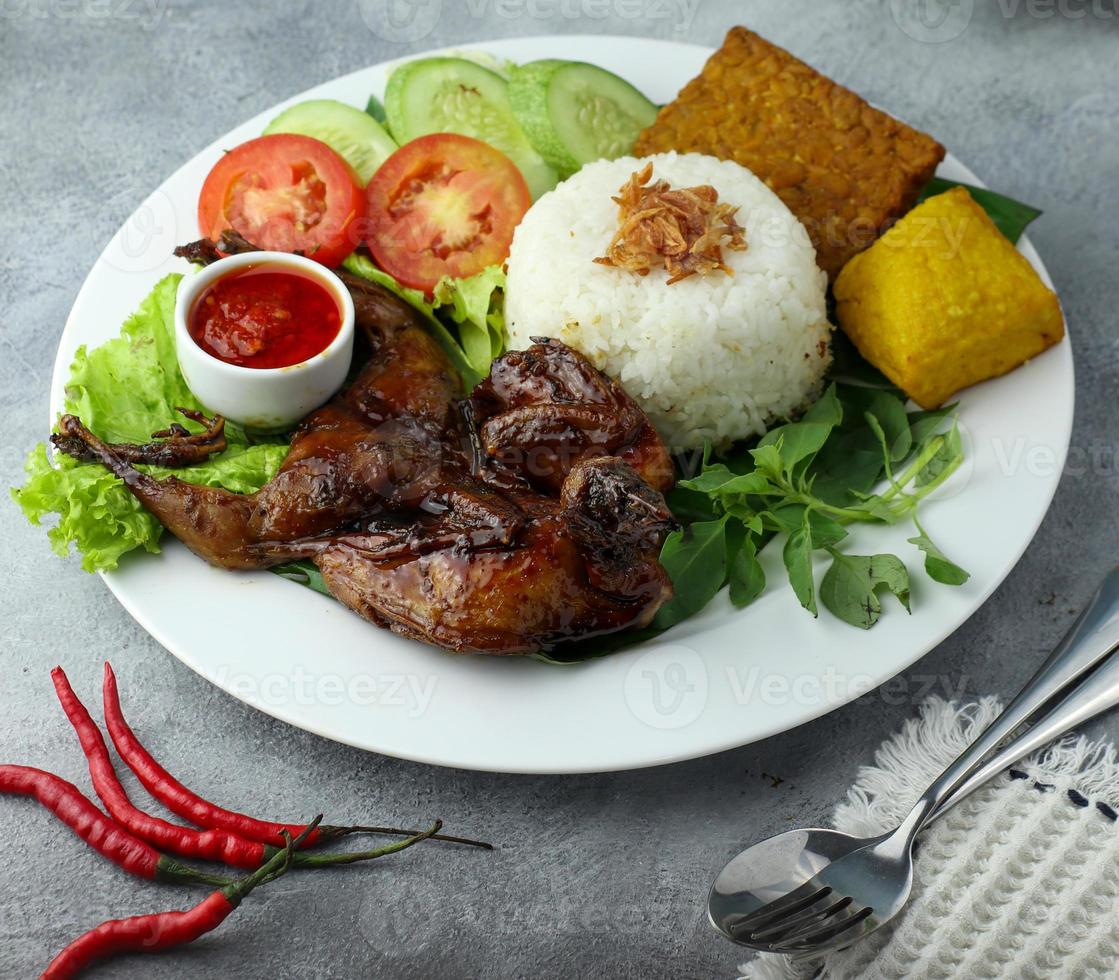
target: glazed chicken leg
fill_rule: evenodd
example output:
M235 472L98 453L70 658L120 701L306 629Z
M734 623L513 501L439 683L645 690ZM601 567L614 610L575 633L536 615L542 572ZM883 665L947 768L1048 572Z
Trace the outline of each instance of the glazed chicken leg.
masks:
M147 475L136 467L155 458L173 466L176 439L186 462L221 449L219 419L195 438L180 426L164 432L165 441L134 447L105 444L72 416L64 417L54 445L77 458L98 460L113 471L168 530L209 563L232 569L261 568L303 557L315 561L335 598L374 623L454 651L512 654L550 648L565 641L647 624L672 590L657 557L673 522L660 491L671 485L671 461L647 419L623 391L575 352L552 340L501 357L470 399L462 398L456 374L417 312L375 284L346 277L355 301L357 325L369 340L369 361L349 387L302 422L293 437L290 453L273 481L249 496Z
M209 563L232 569L260 568L277 563L265 545L343 530L356 520L389 508L414 507L441 485L443 437L460 386L444 355L422 325L418 313L371 283L368 289L354 291L356 320L370 341L372 357L352 385L332 402L309 415L295 432L289 453L276 477L254 495L239 495L217 488L196 486L174 479L155 480L135 469L131 462L144 460L124 447L104 445L73 416L63 416L55 446L73 456L100 459L166 528Z

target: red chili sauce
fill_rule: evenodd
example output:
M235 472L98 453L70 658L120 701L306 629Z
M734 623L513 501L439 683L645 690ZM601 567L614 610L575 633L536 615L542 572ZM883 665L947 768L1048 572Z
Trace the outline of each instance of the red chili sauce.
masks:
M190 314L188 329L191 336L204 351L229 364L264 369L295 365L325 350L337 336L341 325L341 311L331 292L316 280L295 270L265 266L249 266L216 280L197 300Z

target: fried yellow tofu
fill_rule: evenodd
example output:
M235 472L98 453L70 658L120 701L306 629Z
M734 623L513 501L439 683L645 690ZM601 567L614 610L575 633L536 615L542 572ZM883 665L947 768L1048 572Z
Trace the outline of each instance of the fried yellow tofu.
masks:
M964 188L954 188L917 206L878 241L847 264L834 284L838 322L865 358L925 409L938 408L961 389L1011 371L1060 341L1065 333L1059 301L1026 259L1000 231Z
M817 262L833 281L844 264L912 206L945 154L937 140L898 121L746 28L735 26L695 80L690 81L636 141L635 154L641 156L672 150L703 153L742 164L767 183L805 226L817 251Z

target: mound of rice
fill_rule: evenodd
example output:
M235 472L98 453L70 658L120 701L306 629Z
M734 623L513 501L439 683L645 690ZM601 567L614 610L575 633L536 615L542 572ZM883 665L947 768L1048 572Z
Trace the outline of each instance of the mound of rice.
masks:
M767 424L796 414L816 396L830 361L830 327L825 312L826 275L816 266L815 251L803 226L763 182L742 166L700 154L663 153L640 160L630 157L589 164L534 204L517 229L509 258L504 310L512 348L526 348L538 335L557 338L586 355L595 365L619 381L643 407L667 443L675 450L697 448L707 441L717 447L765 431ZM737 220L745 229L746 251L723 249L723 261L734 271L695 275L668 287L666 271L655 268L647 277L592 261L605 253L618 227L618 206L610 199L647 160L654 164L653 180L666 179L674 189L704 184L715 186L720 200L738 206Z

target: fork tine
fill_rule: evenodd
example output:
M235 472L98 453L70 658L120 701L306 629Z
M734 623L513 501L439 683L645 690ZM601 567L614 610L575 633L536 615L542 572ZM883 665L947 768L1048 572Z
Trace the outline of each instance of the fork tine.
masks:
M822 886L811 879L802 885L743 917L734 924L735 931L762 928L787 915L797 913L811 906L831 892L830 887Z
M826 924L820 923L821 928L804 927L797 934L784 937L773 947L774 951L790 955L804 953L820 955L856 941L860 936L846 935L851 928L860 924L873 914L873 908L864 907L854 912Z
M854 900L850 897L843 897L822 908L813 907L798 914L790 915L762 928L752 930L750 936L751 941L783 943L794 940L795 936L807 931L845 910Z

